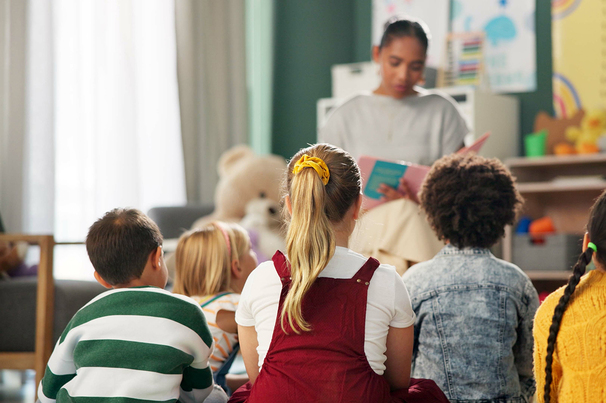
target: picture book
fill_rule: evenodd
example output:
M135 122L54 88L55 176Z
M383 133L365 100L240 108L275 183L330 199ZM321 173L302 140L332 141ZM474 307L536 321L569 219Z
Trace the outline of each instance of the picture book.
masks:
M363 184L363 193L364 197L363 206L366 209L371 209L385 202L382 198L383 194L379 192L380 185L384 184L404 192L404 188L400 185L401 178L411 192L410 196L413 201L419 202L417 196L426 177L431 167L402 161L395 161L383 160L368 156L362 155L358 162L361 172ZM471 146L461 148L457 153L478 152L491 134L487 133L478 138Z

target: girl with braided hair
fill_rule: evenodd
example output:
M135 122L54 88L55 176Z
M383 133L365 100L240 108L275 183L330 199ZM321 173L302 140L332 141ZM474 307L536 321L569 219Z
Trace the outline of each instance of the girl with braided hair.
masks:
M537 386L538 401L547 403L554 402L606 402L606 190L597 200L591 209L586 233L583 242L583 252L580 256L567 285L557 290L547 297L537 312L534 325L534 367ZM596 268L585 275L586 267L592 260Z

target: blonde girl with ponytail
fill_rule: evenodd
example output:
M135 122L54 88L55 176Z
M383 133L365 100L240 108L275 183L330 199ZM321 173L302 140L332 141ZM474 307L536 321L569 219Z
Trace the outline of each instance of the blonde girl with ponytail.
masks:
M230 402L265 402L274 401L303 402L337 401L378 402L404 401L400 397L407 393L410 379L414 316L405 286L393 267L381 264L373 258L368 259L348 249L347 244L360 212L361 198L361 182L359 168L350 154L329 144L319 144L300 150L289 162L284 181L284 215L287 223L286 254L278 251L272 260L261 264L247 280L236 315L243 358L251 382L234 393Z
M583 242L583 251L574 267L567 285L550 294L539 308L536 315L533 329L535 345L534 352L534 369L537 386L537 399L540 403L565 402L583 403L606 402L606 190L597 200L591 209L586 233ZM596 268L586 274L586 269L592 261Z

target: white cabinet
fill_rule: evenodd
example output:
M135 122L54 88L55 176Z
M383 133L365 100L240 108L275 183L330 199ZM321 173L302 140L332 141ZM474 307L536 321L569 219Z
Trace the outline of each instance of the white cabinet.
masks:
M487 132L491 132L491 136L484 145L479 154L486 157L496 157L503 160L519 155L520 127L519 100L513 96L503 95L497 95L470 87L447 87L437 89L451 96L457 103L470 131L470 135L466 140L466 144L470 144L476 139Z

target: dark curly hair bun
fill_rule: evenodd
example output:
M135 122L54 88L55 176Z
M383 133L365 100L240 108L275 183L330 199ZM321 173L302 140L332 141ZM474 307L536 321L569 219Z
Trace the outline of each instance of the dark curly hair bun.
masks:
M423 185L420 196L421 206L426 213L430 224L440 239L449 241L453 245L459 248L469 247L488 248L495 244L504 234L505 225L514 223L517 212L523 201L515 186L515 179L504 165L497 159L489 159L473 154L454 154L443 157L434 164Z

